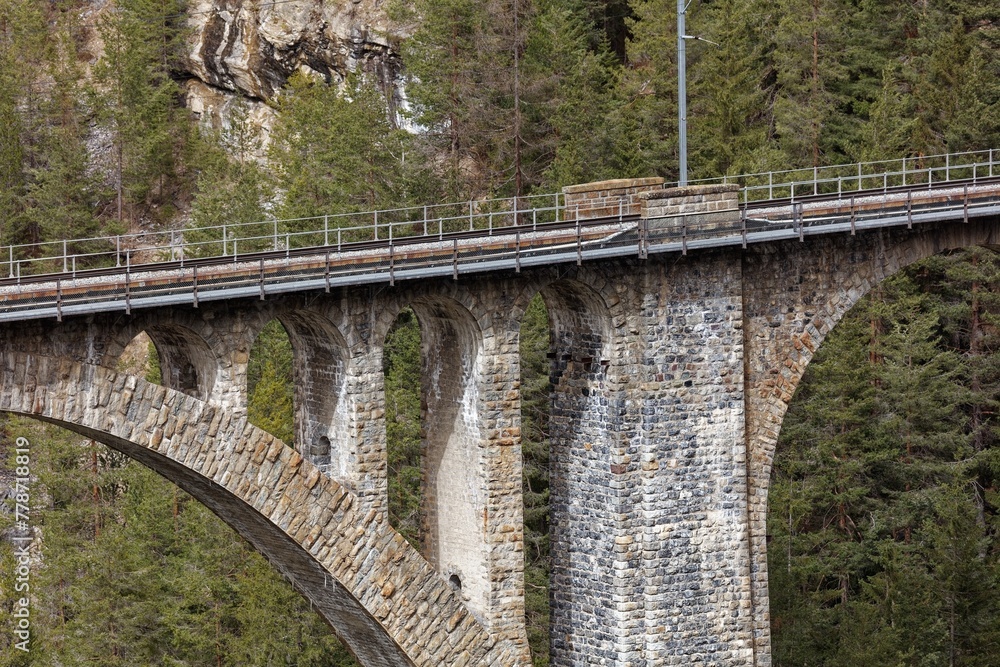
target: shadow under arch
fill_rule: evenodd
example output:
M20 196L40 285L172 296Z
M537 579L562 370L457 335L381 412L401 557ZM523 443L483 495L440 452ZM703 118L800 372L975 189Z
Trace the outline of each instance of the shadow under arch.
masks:
M420 410L421 434L420 533L421 551L431 564L452 583L455 590L481 618L488 618L490 604L490 549L482 529L489 501L489 492L483 448L483 427L480 414L480 381L485 372L483 335L478 322L466 306L449 296L419 296L408 304L416 317L420 332L421 364Z
M620 501L610 484L618 432L614 415L620 399L608 380L617 372L612 363L615 338L611 309L603 295L579 279L559 279L542 285L538 290L548 315L550 396L549 407L549 536L550 540L549 619L550 652L555 663L572 655L579 628L614 606L612 580L598 581L603 575L598 563L613 561L607 537L597 534L592 527L613 525ZM588 599L576 599L573 594L581 581L587 581ZM527 293L518 314L522 322L533 295Z
M180 324L172 323L157 323L146 327L144 331L152 341L158 355L161 375L163 385L202 400L208 400L214 391L219 370L219 361L215 353L204 339L195 331Z
M467 659L485 665L516 665L516 652L510 644L493 640L426 562L364 503L275 438L227 412L223 407L106 368L38 355L11 352L0 356L0 410L51 423L104 443L170 479L217 514L264 555L304 594L364 666L459 664Z
M346 450L345 436L349 423L346 375L349 362L349 351L345 338L336 326L322 314L302 309L298 309L277 314L254 333L251 351L269 323L277 321L287 335L292 354L291 375L294 414L293 439L296 450L324 472L342 481L348 478L348 464L351 453Z
M753 245L743 256L746 387L746 417L748 504L755 648L758 664L770 664L771 653L766 525L770 482L776 445L788 406L816 350L843 316L882 281L916 262L952 250L974 246L1000 247L1000 226L995 219L979 219L965 223L950 223L907 230L902 228L883 229L856 236L817 237L808 244L790 243Z

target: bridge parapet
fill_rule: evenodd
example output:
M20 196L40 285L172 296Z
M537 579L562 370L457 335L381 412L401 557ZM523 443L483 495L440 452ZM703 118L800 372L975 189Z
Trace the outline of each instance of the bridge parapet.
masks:
M584 219L638 215L641 208L641 196L645 193L662 190L665 180L660 177L645 178L609 180L569 186L563 188L566 216L571 218Z
M714 185L696 185L648 191L638 194L641 201L641 218L652 221L649 225L658 228L678 226L684 222L688 216L697 216L699 230L712 230L728 228L739 222L739 196L740 186L733 184L718 184Z

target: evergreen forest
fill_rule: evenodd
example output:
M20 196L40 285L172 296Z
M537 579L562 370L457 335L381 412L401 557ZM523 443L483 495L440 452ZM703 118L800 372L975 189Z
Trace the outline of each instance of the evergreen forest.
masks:
M146 230L176 229L195 240L205 227L491 197L531 195L597 179L677 175L676 0L389 0L387 14L406 36L396 41L407 105L393 106L386 84L353 72L328 80L296 73L272 101L275 123L266 133L253 120L249 100L235 102L224 128L200 125L182 101L190 7L186 0L0 0L0 246L19 244L19 256L30 257L38 243ZM993 249L969 248L915 264L878 287L846 316L818 351L789 409L774 462L768 522L773 659L777 667L874 665L926 667L994 664L1000 638L1000 260ZM0 427L0 457L14 470L14 438L32 441L37 554L31 652L11 646L13 547L0 539L0 666L347 666L355 663L307 603L231 530L171 483L103 446L34 422L6 417ZM752 172L1000 148L1000 6L994 0L692 0L687 11L688 41L689 168L692 179ZM548 665L548 315L537 297L521 324L527 623L535 666ZM403 310L386 340L384 360L390 520L411 542L419 543L420 415L420 325L413 311ZM251 353L249 417L254 423L293 445L292 351L286 331L275 321L262 331ZM122 368L159 382L156 348L137 338ZM10 526L10 513L0 513L0 532Z

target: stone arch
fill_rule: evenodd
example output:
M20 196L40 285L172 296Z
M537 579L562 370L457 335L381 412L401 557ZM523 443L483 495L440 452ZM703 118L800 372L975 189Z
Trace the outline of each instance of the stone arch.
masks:
M205 340L195 331L182 325L173 323L158 323L146 327L145 331L152 341L159 356L163 385L202 400L207 400L214 393L219 367L218 357Z
M573 651L579 643L589 641L596 616L614 609L613 585L610 568L597 565L614 561L614 536L605 534L602 528L615 525L622 499L613 481L619 466L621 421L615 422L620 400L614 380L619 371L614 357L618 338L609 302L618 304L599 291L599 282L576 276L549 279L522 295L516 310L519 323L535 291L543 298L548 314L550 335L549 370L552 386L549 429L550 555L550 633L553 664L569 664L580 656ZM614 640L610 637L595 637L597 642ZM588 595L579 596L584 588Z
M37 355L5 352L0 359L0 409L56 424L115 448L178 484L222 518L267 557L317 609L365 667L470 664L501 667L518 664L517 651L509 642L493 639L455 595L448 584L403 539L377 517L379 513L279 441L217 405L101 367Z
M523 615L523 564L521 518L520 454L511 406L516 405L515 377L511 361L516 355L505 345L509 311L495 299L506 292L506 285L495 280L470 280L466 282L408 283L373 295L371 330L372 345L382 346L400 311L409 306L419 324L421 343L421 549L445 581L456 575L464 600L490 632L515 644L520 650L518 664L530 664ZM382 419L383 458L386 452Z
M818 237L805 244L794 242L753 246L743 254L743 270L745 315L747 479L755 649L758 665L770 665L770 623L767 572L766 529L769 484L775 450L784 415L809 362L828 333L857 302L882 281L915 262L954 249L976 245L1000 246L1000 229L993 220L979 220L964 224L951 223L909 230L897 228L874 231L863 235Z
M213 345L219 341L211 339L211 327L206 328L200 319L188 312L179 312L169 309L153 314L147 314L127 319L112 326L100 364L115 367L128 347L143 333L152 341L159 359L163 385L203 400L218 399L220 379L224 385L222 362L223 352Z
M476 319L464 305L451 298L434 296L419 296L409 304L416 315L421 330L421 505L420 528L422 548L425 557L443 574L457 577L464 583L461 592L473 610L485 617L489 608L489 550L484 528L489 496L482 441L480 380L483 374L483 336Z
M347 401L345 396L347 367L349 362L347 345L343 335L331 321L319 313L304 309L293 309L274 315L287 333L292 347L292 378L294 386L294 439L296 447L303 456L323 471L340 480L346 480L348 476L348 444L343 436L348 429ZM255 330L255 340L263 328Z

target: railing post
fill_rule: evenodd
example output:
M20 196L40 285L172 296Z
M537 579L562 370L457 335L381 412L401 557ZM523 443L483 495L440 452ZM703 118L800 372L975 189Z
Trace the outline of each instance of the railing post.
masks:
M905 188L907 184L907 177L906 179L907 174L906 169L906 156L902 160L902 173L903 179L902 184Z
M259 299L263 302L265 299L265 290L264 286L265 280L265 260L261 256L259 264Z
M426 236L428 235L428 228L427 224L428 220L428 209L427 205L423 205L423 235Z
M66 273L68 270L67 246L67 242L64 238L62 242L63 250L63 273Z
M116 238L116 268L121 266L120 260L121 250L121 238L119 234Z
M740 211L741 235L742 237L742 248L745 249L747 248L747 208L741 208Z
M327 246L329 245L329 234L328 215L324 215L324 245Z
M681 219L682 255L687 255L687 215L681 215Z
M374 240L377 241L379 240L378 233L378 211L375 211L373 219L374 221Z
M517 226L515 229L515 272L519 274L521 269L520 258L520 230Z
M950 182L950 154L945 154L946 167L945 165L946 176L945 180Z
M472 231L474 230L473 209L473 203L470 199L469 204L469 216L470 226L469 230Z
M394 247L391 242L390 238L389 249L389 285L394 287ZM390 236L391 238L391 226L390 224Z
M327 247L325 255L325 270L324 274L325 284L325 292L330 293L331 286L330 281L330 270L331 272L330 253L329 248Z
M14 278L14 268L13 249L13 245L8 246L9 252L9 277Z
M579 267L582 263L582 233L580 219L578 213L576 221L577 247L577 264Z
M224 257L227 253L227 229L226 224L223 224L222 229L222 243L223 245L222 254Z
M768 174L768 199L774 199L773 192L773 172L769 171Z
M813 172L814 170L813 179L813 194L816 195L818 194L818 167L814 165Z
M276 219L273 223L273 250L276 251L278 250L278 222Z
M859 191L863 189L862 186L862 165L859 161L858 166L858 186L857 190Z

